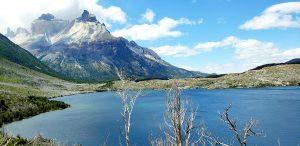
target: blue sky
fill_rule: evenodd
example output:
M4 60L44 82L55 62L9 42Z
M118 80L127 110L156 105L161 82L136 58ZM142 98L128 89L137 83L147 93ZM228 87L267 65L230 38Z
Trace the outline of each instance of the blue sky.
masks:
M76 16L66 17L70 10L74 11L78 9L78 13L84 9L88 9L109 26L109 30L116 36L122 36L128 39L136 41L139 45L150 48L157 52L162 58L174 65L188 69L206 72L226 73L233 72L241 72L259 65L266 63L286 61L293 58L300 57L300 1L272 0L125 0L64 0L60 1L56 0L47 0L37 4L35 0L26 0L27 3L34 3L44 8L34 13L30 11L35 18L36 13L45 12L45 8L51 12L62 18L71 18ZM47 1L50 3L59 2L59 7L64 4L67 6L60 8L49 8L44 3ZM20 24L24 23L34 18L29 18L22 16L16 14L17 20L21 19ZM0 0L8 5L10 2L6 0ZM78 3L70 6L70 3ZM0 22L3 21L0 14ZM11 24L7 21L7 25Z

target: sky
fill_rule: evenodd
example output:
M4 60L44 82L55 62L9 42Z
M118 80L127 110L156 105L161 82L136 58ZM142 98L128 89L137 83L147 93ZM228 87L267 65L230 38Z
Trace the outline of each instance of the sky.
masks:
M5 33L7 27L14 29L21 27L29 28L31 22L43 13L53 13L57 18L70 20L79 16L85 8L95 14L100 21L105 23L111 33L116 36L121 36L135 41L140 45L152 49L164 59L173 65L191 70L212 73L223 73L242 72L262 64L269 63L283 62L295 58L300 58L300 1L272 0L156 0L58 0L0 0L0 32Z

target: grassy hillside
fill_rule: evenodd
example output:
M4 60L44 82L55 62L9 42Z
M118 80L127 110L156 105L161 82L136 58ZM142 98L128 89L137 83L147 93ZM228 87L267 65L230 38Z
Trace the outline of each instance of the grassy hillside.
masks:
M180 87L185 88L206 88L210 89L231 88L246 88L257 87L280 86L300 86L300 64L290 64L288 65L280 65L268 67L258 70L250 70L243 73L239 73L229 74L222 76L214 78L190 78L182 79L160 80L155 80L135 82L131 82L131 87L135 89L156 89L167 88L171 87L173 83L178 83ZM106 88L116 89L120 88L120 82L112 82L114 83L107 84Z
M15 63L16 63L29 68L46 74L53 75L58 75L57 73L52 70L51 69L36 58L30 53L24 49L20 47L12 42L7 38L4 35L0 34L0 58L3 58Z
M94 85L84 84L78 84L62 80L42 73L38 72L17 64L9 61L5 59L0 59L0 93L15 94L19 96L35 96L52 97L66 95L74 94L83 92L87 92L95 90L99 85L93 84Z
M69 106L61 102L51 101L46 98L48 98L65 95L69 95L79 93L89 92L93 91L97 89L99 85L77 84L66 81L44 74L25 67L2 58L0 61L0 124L22 119L28 117L36 115L43 112L59 109L65 108Z

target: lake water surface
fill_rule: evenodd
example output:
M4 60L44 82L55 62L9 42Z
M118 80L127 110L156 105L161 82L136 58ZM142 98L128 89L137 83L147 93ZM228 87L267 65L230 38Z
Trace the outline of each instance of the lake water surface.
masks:
M277 145L278 138L283 146L297 146L300 141L300 87L276 87L274 88L240 89L208 90L201 89L185 90L182 91L182 95L191 99L194 105L198 107L197 121L201 122L204 121L209 130L225 141L230 141L232 137L223 123L219 119L219 113L227 106L232 103L231 115L238 118L242 125L245 120L252 117L258 120L261 128L266 133L266 137L256 138L250 138L250 145ZM69 145L76 144L82 144L85 146L100 146L106 138L110 145L118 145L118 141L120 114L120 100L114 92L101 92L97 93L83 94L57 98L55 100L63 101L71 105L71 108L63 110L45 113L34 117L6 125L5 129L13 134L20 134L21 136L30 138L40 133L46 137L51 138ZM148 145L149 134L155 135L160 134L159 125L163 123L163 115L165 91L162 90L158 91L144 91L142 96L138 98L133 114L132 141L136 146Z

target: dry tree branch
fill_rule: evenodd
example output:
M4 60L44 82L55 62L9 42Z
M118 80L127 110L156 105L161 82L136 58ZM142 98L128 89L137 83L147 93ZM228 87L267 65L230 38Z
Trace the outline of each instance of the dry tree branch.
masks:
M198 134L200 138L199 139L195 145L198 143L200 143L204 146L207 144L205 143L209 143L212 146L218 146L216 145L225 146L229 146L229 145L222 142L220 140L207 130L206 126L203 124L200 129Z
M230 131L231 132L234 134L234 139L238 142L240 146L246 146L248 141L248 137L253 136L262 136L264 132L257 130L258 124L258 122L252 118L248 121L246 123L244 127L240 130L237 125L238 120L232 119L229 115L229 111L231 107L231 103L229 106L225 108L224 112L220 114L220 117L222 121L226 124ZM228 144L225 143L220 141L217 137L215 137L212 133L208 132L207 128L203 125L198 133L198 134L200 138L200 143L205 146L206 144L207 143L212 146L220 145L221 146L228 146L232 145L232 143Z
M229 116L229 111L231 107L231 103L227 108L225 108L224 112L220 115L221 119L228 127L231 132L235 135L235 139L237 140L240 145L241 146L246 146L247 144L248 137L253 136L261 136L263 135L263 131L261 131L257 130L258 124L258 122L252 118L248 121L246 123L242 130L239 130L236 123L238 122L236 120L232 120Z
M132 91L128 86L128 80L126 80L126 77L121 73L123 72L118 72L118 75L121 81L121 89L117 91L117 93L121 100L122 109L121 112L121 116L124 126L124 128L121 134L123 136L124 140L123 142L121 141L120 140L120 145L122 145L124 141L124 144L124 145L129 146L130 144L130 135L131 121L131 117L134 107L137 97L140 96L141 92L141 90L137 91Z
M157 144L157 143L169 146L187 146L192 145L193 142L194 144L194 139L192 139L193 135L193 131L195 130L195 119L197 111L197 109L192 106L190 102L186 99L181 99L180 91L179 86L175 84L172 89L170 89L165 99L165 109L164 120L166 127L164 131L163 132L165 136L165 139L162 138L150 140L150 145Z

